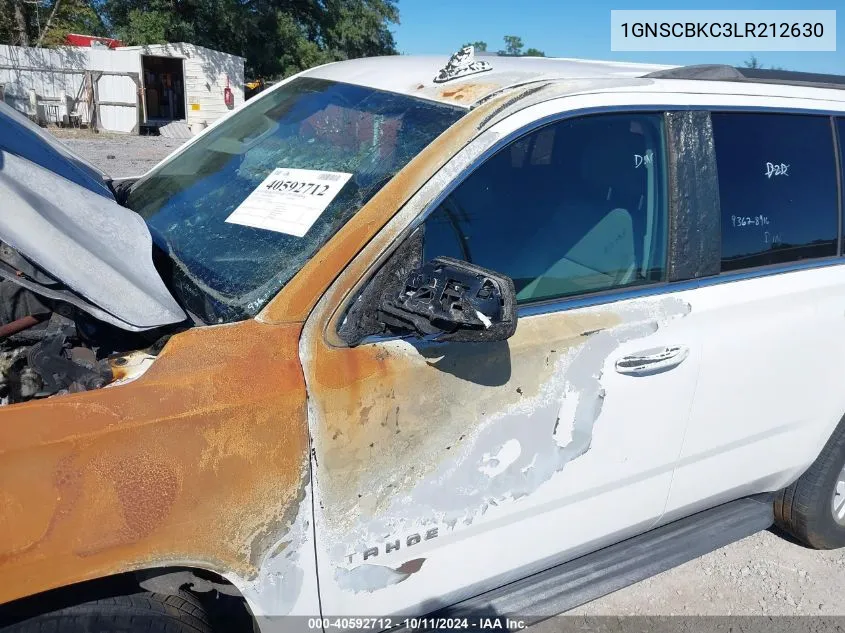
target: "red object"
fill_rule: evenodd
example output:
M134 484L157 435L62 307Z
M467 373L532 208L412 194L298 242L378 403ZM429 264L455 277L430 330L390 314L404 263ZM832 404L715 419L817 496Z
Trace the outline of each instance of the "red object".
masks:
M227 76L227 84L223 91L224 95L224 101L227 108L232 109L234 106L234 95L229 85L229 81Z
M67 44L72 46L91 47L93 42L98 42L112 49L123 46L123 42L117 39L77 34L67 34L65 39Z

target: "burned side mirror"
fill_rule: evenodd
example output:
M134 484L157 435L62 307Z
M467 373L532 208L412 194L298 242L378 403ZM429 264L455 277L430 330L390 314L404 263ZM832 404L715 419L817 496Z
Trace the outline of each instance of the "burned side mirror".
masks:
M392 331L408 331L420 337L431 336L442 341L494 341L507 339L514 333L517 324L516 297L513 281L505 275L453 258L438 257L411 271L400 291L383 299L379 307L378 319Z

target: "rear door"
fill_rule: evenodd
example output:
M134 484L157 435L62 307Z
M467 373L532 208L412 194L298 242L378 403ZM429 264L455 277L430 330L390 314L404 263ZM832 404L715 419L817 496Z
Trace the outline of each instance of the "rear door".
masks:
M514 140L499 144L493 155L455 182L434 182L422 190L337 281L307 322L300 351L309 392L309 421L312 437L318 567L323 615L424 613L648 528L661 518L699 372L700 347L683 292L668 292L669 162L664 115L638 112L574 116L521 134L501 123L443 170L455 174L495 138L512 133ZM521 304L518 329L510 340L496 343L439 343L411 338L352 337L349 324L365 323L375 312L367 297L388 288L415 264L442 255L462 258L513 277ZM409 236L415 204L431 212Z
M792 481L810 464L845 411L841 361L845 346L845 264L841 256L840 194L837 188L836 122L828 114L786 109L761 111L716 111L712 112L714 148L718 170L720 209L720 274L702 282L702 287L693 292L694 316L703 340L701 375L680 462L669 501L667 519L743 495L781 488Z

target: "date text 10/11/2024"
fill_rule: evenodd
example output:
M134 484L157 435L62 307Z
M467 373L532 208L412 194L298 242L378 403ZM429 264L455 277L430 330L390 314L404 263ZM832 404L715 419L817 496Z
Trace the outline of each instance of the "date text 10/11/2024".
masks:
M516 631L526 628L529 624L525 619L497 616L457 617L410 617L402 618L380 617L349 617L327 618L308 618L308 628L316 631L321 629L327 631L335 630L375 632L397 628L414 631L443 630Z

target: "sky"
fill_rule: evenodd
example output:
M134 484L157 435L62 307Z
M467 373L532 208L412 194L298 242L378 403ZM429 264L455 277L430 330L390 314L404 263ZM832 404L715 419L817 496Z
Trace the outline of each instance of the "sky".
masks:
M495 51L504 48L503 35L516 35L522 37L525 47L539 48L550 56L682 65L708 63L740 65L752 55L746 52L612 52L610 46L610 10L729 9L837 9L837 52L760 52L755 55L763 66L778 66L791 70L825 73L845 74L845 0L665 0L451 0L398 0L401 24L394 29L398 50L404 54L450 54L466 43L480 40L488 42L488 50Z

